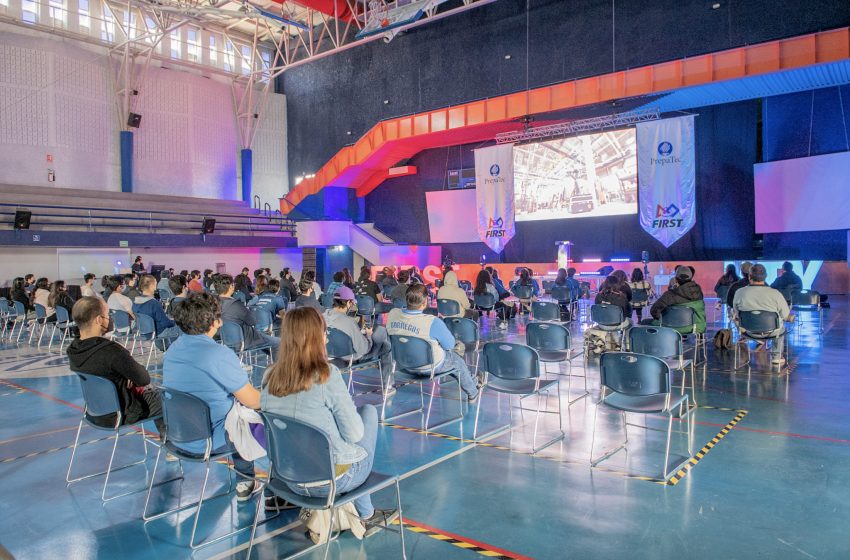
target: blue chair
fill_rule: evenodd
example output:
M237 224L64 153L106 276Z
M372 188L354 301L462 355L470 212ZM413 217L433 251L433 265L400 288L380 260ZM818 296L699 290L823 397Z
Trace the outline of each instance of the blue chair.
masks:
M460 305L457 301L443 298L437 300L437 309L439 316L444 317L461 316L462 312Z
M230 321L224 321L219 332L220 342L224 345L232 349L240 358L242 360L245 350L244 334L240 325Z
M514 296L521 300L530 300L533 296L533 286L523 285L518 284L513 286L512 293L513 291Z
M478 424L484 391L488 389L500 393L519 396L522 411L522 399L531 396L537 396L536 414L532 439L532 453L534 454L565 438L562 423L561 405L558 379L546 380L540 377L538 353L532 348L519 343L489 342L483 347L485 379L477 405L473 434L473 441L485 441L511 428L513 424L512 407L509 403L510 423L505 426L499 427L483 435L478 435ZM538 447L537 438L540 414L550 412L541 409L541 396L554 388L558 409L559 430L556 436Z
M121 343L126 348L132 336L133 338L133 343L131 347L131 354L135 347L135 341L131 317L126 311L120 310L110 310L110 314L113 320L114 325L113 336L113 340Z
M473 297L474 307L479 310L489 312L493 310L495 306L496 302L496 298L490 293L485 293L483 294L474 294Z
M384 298L389 300L390 298L391 300L391 293L395 287L394 285L386 284L385 284L381 286L381 292Z
M131 354L135 346L136 339L138 340L141 354L144 355L144 342L150 342L150 347L147 353L147 358L145 368L149 367L152 355L159 352L156 342L157 340L154 321L151 316L137 312L136 317L136 338L133 343Z
M170 301L174 298L174 295L169 288L159 288L158 290L160 301L164 309L167 309Z
M37 348L40 349L41 342L47 325L47 316L45 307L37 303L34 304L35 312L35 322L29 338L28 343L32 344L33 336L40 325L40 328L37 344Z
M551 290L555 285L554 281L550 280L542 280L541 286L544 292L549 294Z
M344 332L338 329L331 327L327 329L327 336L326 349L329 360L340 368L342 374L349 373L348 389L351 393L354 382L353 375L355 351L351 337ZM379 375L381 393L383 396L385 388L383 374L380 359L376 359L365 362L359 362L357 365L361 367L371 366L377 364Z
M333 294L329 293L323 293L320 297L320 302L323 308L328 309L332 308L333 302Z
M602 303L600 304L593 304L590 309L591 320L598 329L619 335L619 344L622 349L625 330L623 311L621 307L610 304ZM587 356L589 354L588 349L584 348Z
M561 318L561 309L558 303L546 301L533 301L531 307L532 311L531 315L533 321L551 321L560 322Z
M642 308L647 306L649 302L649 294L648 290L640 288L632 288L632 298L631 303L632 307L640 307Z
M335 481L336 473L331 442L327 433L297 419L261 411L268 443L269 476L266 488L274 494L297 506L313 510L330 510L331 520L328 539L324 544L324 558L328 557L330 544L336 523L336 508L352 502L358 498L394 486L399 517L399 529L385 527L399 534L402 551L402 559L406 557L404 538L404 528L398 476L371 472L362 485L337 497ZM328 497L307 497L291 491L289 485L316 483L330 480L331 490ZM257 511L249 542L247 560L251 557L259 512L264 500L258 500ZM319 543L286 558L292 558L314 550L323 544Z
M240 290L236 290L232 295L233 299L240 301L244 304L247 304L247 298L244 292Z
M695 311L689 307L681 305L674 305L665 308L662 312L660 322L661 326L672 328L683 334L694 334L695 338L694 351L694 357L693 359L695 364L701 363L699 360L700 349L702 349L703 362L707 359L705 338L704 334L697 331Z
M16 327L19 327L17 337L15 337L15 344L19 343L23 332L27 329L29 322L27 315L25 306L20 301L12 301L13 311L12 309L6 319L12 323L11 329L9 332L9 340L11 341L14 336L14 331Z
M272 334L274 322L273 314L269 311L260 307L254 307L250 309L255 321L255 328L267 334Z
M456 340L464 344L466 353L473 352L474 358L474 364L469 364L474 367L473 374L477 374L479 368L480 352L480 335L479 326L477 322L470 319L455 317L447 317L442 319Z
M691 415L687 415L687 456L681 464L672 469L668 467L672 432L672 425L675 409L687 405L688 395L673 397L671 392L670 369L664 361L653 356L622 352L610 352L602 355L600 362L601 393L600 399L594 412L593 431L591 447L591 466L596 466L627 446L628 440L626 413L634 413L648 415L667 415L667 434L664 459L663 480L667 480L691 456L692 432ZM596 419L599 409L604 407L615 410L620 414L625 438L624 442L596 459L593 458L596 430ZM653 429L648 427L631 424L632 426Z
M390 335L392 353L394 361L392 374L386 385L387 389L399 381L404 382L399 387L410 384L416 384L419 388L420 404L418 408L399 413L392 416L386 416L387 401L391 390L384 391L381 413L381 422L389 422L413 414L419 413L423 415L422 422L422 429L427 430L436 429L455 422L461 421L463 417L463 396L459 378L457 379L458 391L458 415L450 417L444 421L434 425L429 424L433 402L437 389L441 381L452 375L458 376L457 370L450 370L440 373L435 372L437 365L434 361L433 350L430 342L419 338L396 335ZM424 404L424 391L422 386L426 383L430 383L431 387L427 409Z
M562 323L540 322L531 322L526 327L526 344L537 352L540 360L544 366L544 374L546 370L546 364L564 362L568 363L568 398L571 394L571 384L573 375L572 368L572 359L582 355L581 351L574 353L572 349L570 330ZM568 401L570 405L580 399L589 395L586 374L581 376L584 380L584 392L574 399ZM558 375L562 374L559 368Z
M55 309L56 315L56 320L53 325L53 329L50 336L50 342L48 348L49 353L51 350L57 328L61 330L62 334L59 351L61 353L69 331L77 325L70 320L70 319L67 309L58 305Z
M736 370L750 363L750 351L745 339L760 341L771 340L774 344L780 335L784 337L784 347L781 355L787 360L789 353L788 336L786 336L783 319L774 311L764 311L755 310L751 311L738 311L738 321L741 338L735 348L733 368ZM747 361L742 364L738 364L741 342L746 349L747 353ZM782 329L781 333L773 334L778 330Z
M376 310L375 300L371 296L365 295L356 295L357 312L358 316L364 317L367 321L369 325L373 324L375 322Z
M83 397L85 406L72 447L72 451L66 475L66 481L69 485L79 481L99 476L105 475L101 498L105 502L134 493L144 491L145 487L106 498L110 473L145 463L146 459L148 441L144 430L131 430L135 427L155 418L150 418L128 425L122 425L123 421L122 409L116 386L113 382L106 378L87 373L75 372L80 382ZM80 435L84 422L95 429L112 432L113 444L107 470L73 478L71 473L79 443ZM145 457L138 461L113 468L113 464L118 443L123 427L142 435ZM115 415L114 423L110 426L102 426L95 423L92 418Z
M636 353L657 357L666 363L671 371L682 371L681 395L685 395L685 378L687 377L686 368L690 370L692 397L693 407L697 407L694 365L693 361L684 357L684 349L681 336L677 331L667 327L643 326L636 326L629 329L627 336L629 351Z
M394 298L392 301L392 307L398 309L402 309L406 308L407 305L406 298Z
M2 328L0 328L0 339L6 338L10 323L12 324L13 328L16 324L17 313L16 309L12 303L4 297L0 297L0 321L2 321Z
M251 524L221 536L199 543L195 542L197 526L204 501L230 494L233 488L232 468L227 469L228 491L205 498L205 493L212 464L230 458L235 452L230 446L224 451L216 452L213 448L213 435L209 407L206 402L189 393L161 387L165 431L156 459L148 488L143 511L143 519L145 523L191 508L196 508L190 539L190 548L194 550L223 540L251 527ZM182 471L182 461L205 463L205 473L199 501L155 514L149 514L148 509L156 475L163 448L179 459ZM178 445L203 441L205 448L203 453L188 453Z
M823 333L823 309L821 305L821 298L819 292L812 290L801 290L793 293L791 299L792 304L791 309L796 312L806 312L817 313L818 317L818 334ZM799 326L803 323L803 315L799 313L797 321Z
M573 298L569 287L564 285L556 285L551 288L550 292L551 298L557 301L562 310L569 311L569 319L575 321L578 316L578 300Z

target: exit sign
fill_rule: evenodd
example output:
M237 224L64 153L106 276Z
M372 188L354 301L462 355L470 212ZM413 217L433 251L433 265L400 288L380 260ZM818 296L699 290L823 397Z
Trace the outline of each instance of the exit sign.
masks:
M128 241L121 240L120 242L119 240L119 247L125 248L129 247Z

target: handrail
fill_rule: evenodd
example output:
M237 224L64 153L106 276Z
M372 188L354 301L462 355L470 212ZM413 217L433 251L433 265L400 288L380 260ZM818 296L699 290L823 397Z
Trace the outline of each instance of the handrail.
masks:
M269 233L277 233L276 229L259 230L255 227L236 227L232 228L221 228L221 231L228 232L246 232ZM143 226L132 224L103 224L99 227L118 229L134 229L143 228ZM42 224L34 223L34 225L65 226L79 226L80 224L65 222L57 222L59 223ZM199 228L181 227L170 227L160 225L159 228L169 230L184 229L194 231ZM10 225L14 222L8 222L0 221L0 224L4 225L8 224ZM217 222L215 231L219 230ZM157 233L155 231L150 233Z
M159 214L177 216L189 216L235 218L245 219L247 216L243 214L207 213L198 212L198 213L156 210L152 211L148 210L101 208L61 205L25 204L0 203L0 207L25 208L60 209L69 210L77 210L88 211L91 217L96 218L99 216L91 216L92 211L145 214ZM84 217L82 216L73 216L76 217Z
M258 209L259 210L260 208L261 200L259 195L254 195L252 201L252 208Z
M271 213L271 205L267 202L265 202L263 207L263 211L267 218Z

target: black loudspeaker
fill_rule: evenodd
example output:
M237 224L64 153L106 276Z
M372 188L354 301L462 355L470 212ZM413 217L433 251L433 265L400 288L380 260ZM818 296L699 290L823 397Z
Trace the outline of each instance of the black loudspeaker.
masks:
M127 126L134 128L139 128L141 122L142 116L139 114L131 112L128 116Z
M28 211L18 210L15 212L14 225L14 229L29 229L30 227L32 212Z
M210 234L214 233L215 229L216 220L213 218L204 218L203 223L202 230L203 234Z

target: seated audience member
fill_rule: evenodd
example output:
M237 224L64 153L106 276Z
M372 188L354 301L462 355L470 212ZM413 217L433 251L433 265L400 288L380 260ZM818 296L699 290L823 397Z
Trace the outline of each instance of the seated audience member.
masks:
M750 261L745 261L740 266L741 274L741 278L737 281L730 285L726 301L727 306L731 307L733 306L734 296L737 290L749 285L749 275L752 265Z
M121 293L123 284L123 277L119 276L109 277L109 282L107 288L110 293L106 300L109 307L112 310L126 311L130 315L131 319L136 319L132 308L133 306L132 301Z
M221 315L223 321L235 323L241 327L244 341L244 348L248 350L269 344L274 350L279 344L278 338L258 330L255 326L256 322L254 316L244 303L232 297L235 289L232 276L225 274L215 275L214 285L221 302Z
M280 273L280 280L281 290L288 301L293 301L298 297L299 293L298 287L295 283L293 275L291 273L290 268L286 267Z
M280 289L280 281L275 278L271 278L263 291L256 297L252 304L272 314L273 317L278 317L280 312L287 309L288 299L282 293Z
M141 294L137 287L137 282L138 276L131 274L123 274L124 284L123 294L130 299L133 300Z
M55 322L55 308L49 305L50 289L50 284L47 278L41 277L36 283L36 288L33 294L33 305L38 304L44 307L46 312L47 322Z
M260 275L257 279L255 286L255 293L253 297L248 301L247 300L247 305L251 306L255 305L258 300L259 302L259 296L264 293L267 289L268 285L265 276Z
M794 272L792 263L785 261L782 265L782 274L771 283L770 287L780 291L789 304L791 301L791 297L793 293L802 290L802 279Z
M392 366L391 348L385 327L379 326L364 329L362 333L358 320L347 314L356 309L354 292L345 286L340 286L333 295L332 307L324 311L324 319L328 328L335 328L343 332L351 338L355 352L355 363L367 362L376 359L380 359L383 373L386 377L391 370Z
M754 264L750 270L749 275L749 285L741 288L736 291L733 302L736 324L739 311L759 311L776 313L782 321L793 321L787 301L780 291L766 285L765 281L767 273L765 267L760 264ZM783 364L784 360L781 355L784 342L785 330L784 326L771 332L769 336L776 336L771 348L772 364Z
M154 322L156 337L166 339L174 338L181 335L181 331L176 325L175 321L168 317L164 311L160 302L153 298L156 288L156 281L154 277L150 275L143 275L139 282L142 294L134 300L133 309L134 314L140 313L151 317Z
M424 285L427 285L422 275L419 270L417 266L411 266L409 270L408 269L408 274L410 279L410 283L420 283Z
M306 307L311 307L315 309L321 314L324 310L317 300L313 295L313 282L305 278L300 282L299 287L301 293L295 301L294 306L295 308Z
M36 279L35 275L31 274L26 274L24 278L25 281L24 286L25 291L29 294L32 295L36 288Z
M255 289L256 291L256 283L259 278L265 276L265 269L263 268L258 268L260 269L255 269L253 273Z
M729 287L740 280L734 264L728 264L724 273L717 281L714 288L715 294L719 294L720 289L724 287Z
M655 302L650 309L653 324L660 325L661 316L667 307L678 306L684 306L693 309L697 333L704 333L706 328L704 297L700 286L693 281L693 269L688 266L678 266L675 272L676 287L669 290L660 296ZM689 334L689 330L679 327L678 331L682 334Z
M320 300L321 297L324 293L320 284L316 280L316 274L314 270L309 270L305 273L304 278L310 281L312 286L312 292L313 296L316 300Z
M408 270L400 270L398 274L398 284L391 289L389 298L393 303L397 300L405 300L406 296L406 291L408 287L410 279Z
M627 326L630 320L631 312L631 306L629 301L623 288L623 284L618 276L613 273L606 278L601 287L594 300L596 304L605 304L614 305L619 307L623 310L624 323L620 326L624 327Z
M235 277L233 280L235 291L242 294L242 301L246 302L251 300L253 296L253 284L247 274L242 274ZM221 275L214 275L213 289L217 290L217 284L214 278ZM216 291L219 296L220 294Z
M70 318L75 301L69 294L64 280L58 280L53 283L47 302L50 308L62 307L67 310Z
M428 341L431 345L437 373L449 370L456 370L461 387L471 404L479 397L479 389L462 356L452 350L457 346L455 339L443 321L432 315L423 312L428 302L425 285L415 284L408 288L406 296L407 307L403 309L392 309L387 316L387 330L389 335L395 335L419 338ZM421 375L430 375L430 371L423 370Z
M25 311L33 311L34 309L29 293L26 290L24 277L18 277L13 280L12 287L10 293L10 299L21 303L24 307Z
M644 302L631 302L631 306L636 312L638 322L642 321L643 311L644 307L648 306L648 301L655 297L654 291L652 285L644 277L643 271L639 268L635 267L632 273L631 282L627 285L633 290L644 290L647 295L647 300Z
M170 290L168 281L169 283L170 275L166 275L166 271L163 271L159 280L157 284L157 290L161 290L165 289Z
M190 276L188 284L188 288L190 292L201 293L205 291L204 286L201 280L201 274L199 270L191 270Z
M203 273L202 280L202 284L205 291L209 291L211 286L213 282L213 269L205 269Z
M187 283L190 276L190 274L188 270L184 269L182 270L181 270L179 274L185 278L187 279Z
M187 280L184 276L178 274L171 276L168 280L168 289L172 292L173 296L168 305L168 314L173 315L174 306L181 301L185 300L189 293Z
M627 274L622 270L616 270L610 273L617 277L620 283L621 290L626 294L629 303L631 303L633 296L631 289L629 285L629 280Z
M143 275L146 271L146 267L141 256L137 256L134 261L134 263L131 268L134 275Z
M186 299L175 306L174 314L176 322L183 334L165 352L163 364L163 386L189 393L203 400L209 407L212 430L212 444L213 452L232 450L233 446L224 427L225 418L236 401L249 408L258 409L260 404L260 394L251 384L238 357L229 348L215 342L213 338L222 325L222 317L218 297L205 293L191 293ZM236 484L237 501L245 501L260 488L254 480L240 481ZM236 472L246 477L254 477L254 467L252 462L244 460L237 452L232 457ZM199 441L179 445L185 452L201 454L205 452L204 442Z
M381 293L377 283L371 280L371 269L367 266L362 266L360 272L359 278L355 286L354 291L357 296L369 296L377 302L380 302L379 295Z
M83 297L94 297L98 298L103 299L103 297L95 288L95 282L97 278L95 274L89 273L84 274L84 284L81 288L81 293Z
M74 304L71 317L78 327L80 332L79 338L73 340L67 349L70 368L75 371L103 377L111 381L116 387L122 412L122 420L124 424L132 424L151 417L161 416L161 400L159 392L151 385L151 378L146 369L134 359L125 347L103 336L113 330L113 323L106 302L100 298L84 296ZM95 424L105 427L115 425L115 416L109 415L91 418ZM156 423L158 431L163 432L162 421L157 418Z
M354 281L351 272L348 267L344 267L342 271L343 275L343 282L342 280L343 285L353 290L354 288Z
M446 299L455 301L459 304L460 314L445 317L463 317L475 320L479 319L479 313L475 310L471 308L471 303L464 290L460 288L455 271L450 271L445 276L443 280L443 286L438 290L437 299Z
M395 271L390 267L384 267L382 271L383 277L381 281L381 286L390 286L394 287L399 284L395 276Z
M491 274L486 269L482 269L478 274L473 292L474 296L489 294L494 297L495 303L493 308L496 312L499 319L498 327L501 329L507 329L508 324L507 319L515 314L515 308L506 306L500 299L498 291L492 282Z
M489 266L485 268L489 272L491 279L492 283L499 295L499 300L507 299L511 296L510 292L506 289L503 282L499 276L498 272L493 266Z
M361 486L371 473L374 458L378 424L378 414L374 406L367 404L357 410L337 367L328 363L323 343L325 326L320 315L312 309L304 307L290 310L283 319L279 353L280 359L266 372L260 402L263 411L295 418L321 430L329 436L336 472L335 487L337 495L344 494ZM371 526L367 531L367 536L398 518L398 510L380 510L373 507L370 497L367 493L353 502L358 515ZM289 485L293 492L313 497L327 497L331 490L330 481L305 487L298 485Z
M535 300L539 295L539 285L536 279L533 278L531 271L527 268L522 268L520 271L519 278L511 284L511 289L514 289L518 286L530 286L532 289L532 295L531 299L521 299L520 302L522 307L523 313L528 314L531 309L531 302Z
M333 295L339 287L343 286L344 275L342 271L338 271L332 275L332 282L328 285L326 293Z

